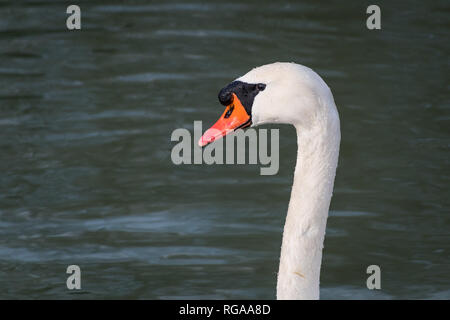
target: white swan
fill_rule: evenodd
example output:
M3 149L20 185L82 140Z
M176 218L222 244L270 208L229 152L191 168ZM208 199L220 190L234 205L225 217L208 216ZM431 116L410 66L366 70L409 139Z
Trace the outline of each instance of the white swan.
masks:
M340 140L340 121L331 91L324 81L312 70L304 66L292 63L274 63L255 68L220 91L218 100L228 107L216 124L205 132L198 144L203 146L238 128L261 125L267 123L278 123L291 124L296 128L298 149L294 178L283 236L277 286L277 299L319 299L319 283L323 244L330 201L332 193L338 159Z

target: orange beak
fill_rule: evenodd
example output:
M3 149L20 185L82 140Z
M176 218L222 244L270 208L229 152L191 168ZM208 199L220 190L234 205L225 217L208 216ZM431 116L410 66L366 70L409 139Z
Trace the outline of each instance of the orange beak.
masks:
M237 96L233 93L231 102L226 108L224 112L216 123L210 128L205 132L198 142L199 146L203 147L216 140L221 138L237 129L247 127L251 125L251 117L247 113L244 107Z

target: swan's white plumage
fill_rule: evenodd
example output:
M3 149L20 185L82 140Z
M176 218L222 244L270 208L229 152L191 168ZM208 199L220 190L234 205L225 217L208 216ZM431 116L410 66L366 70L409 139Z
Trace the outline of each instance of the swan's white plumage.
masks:
M252 121L254 126L266 123L284 123L294 125L297 132L298 153L290 202L284 228L277 287L277 299L319 299L319 284L324 236L338 159L340 139L340 124L338 114L331 91L322 79L312 69L293 63L274 63L256 68L236 80L251 83L265 83L267 88L256 96L252 108Z

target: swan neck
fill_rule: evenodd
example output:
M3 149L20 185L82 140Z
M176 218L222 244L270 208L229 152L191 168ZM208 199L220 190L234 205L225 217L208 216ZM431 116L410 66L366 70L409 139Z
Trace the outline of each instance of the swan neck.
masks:
M322 252L329 207L331 199L338 157L340 138L339 122L337 121L306 130L296 127L298 148L297 159L288 211L284 228L277 288L277 299L319 299L319 292L320 271L322 256Z

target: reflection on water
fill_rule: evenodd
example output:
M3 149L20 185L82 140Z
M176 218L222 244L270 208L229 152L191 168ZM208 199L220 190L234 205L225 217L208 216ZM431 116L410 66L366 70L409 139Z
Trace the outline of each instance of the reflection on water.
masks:
M191 130L194 119L212 123L222 107L217 103L217 90L255 66L275 61L295 61L317 69L333 90L342 121L341 155L325 243L321 284L323 298L361 299L366 298L450 298L448 271L448 186L449 106L447 66L449 49L444 0L433 4L416 1L409 7L382 2L382 30L376 32L365 29L365 4L332 3L323 7L312 1L304 3L219 2L197 3L147 3L139 0L131 4L78 1L82 11L82 31L70 32L65 29L66 8L54 1L1 4L0 45L0 276L1 298L274 298L281 236L290 191L296 148L294 128L280 127L280 170L277 176L259 176L259 166L173 165L170 160L170 133L180 126ZM73 295L65 287L67 265L81 265L83 295ZM374 292L365 288L367 265L379 264L382 271L382 291Z

